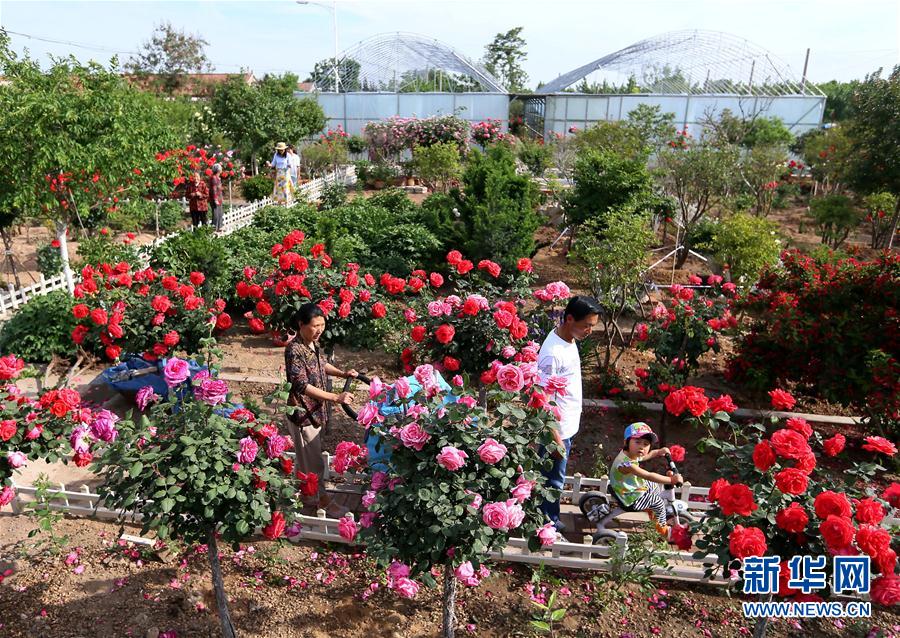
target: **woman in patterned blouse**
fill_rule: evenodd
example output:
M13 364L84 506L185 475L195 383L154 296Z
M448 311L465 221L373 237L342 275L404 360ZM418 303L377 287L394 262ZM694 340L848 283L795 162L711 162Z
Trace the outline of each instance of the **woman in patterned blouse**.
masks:
M296 454L295 469L307 473L312 472L319 476L319 508L327 508L330 503L324 489L321 432L327 420L326 402L330 401L339 404L350 404L353 395L348 392L334 393L326 390L327 376L346 378L358 376L355 370L342 371L327 362L317 342L325 329L324 312L315 303L308 303L301 306L294 315L291 322L297 336L285 349L285 366L287 379L291 386L288 404L298 408L288 416L290 432L294 441L294 450Z

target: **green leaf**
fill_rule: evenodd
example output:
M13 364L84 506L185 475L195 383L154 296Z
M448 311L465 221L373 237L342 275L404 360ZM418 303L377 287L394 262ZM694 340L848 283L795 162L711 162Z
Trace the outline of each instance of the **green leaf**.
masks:
M539 630L549 632L550 630L550 626L547 622L535 620L530 621L532 626Z
M167 513L171 511L175 504L175 500L171 498L164 498L160 503L160 508L163 513Z
M566 609L562 608L554 610L551 614L551 621L558 621L563 619L566 613Z

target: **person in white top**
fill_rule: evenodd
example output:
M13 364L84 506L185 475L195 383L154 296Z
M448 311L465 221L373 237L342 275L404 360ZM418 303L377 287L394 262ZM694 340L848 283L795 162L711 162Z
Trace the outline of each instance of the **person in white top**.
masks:
M582 409L582 386L581 363L577 342L588 337L599 320L601 309L595 298L579 295L571 298L565 308L562 323L547 335L540 349L537 362L542 384L546 387L552 377L557 377L551 385L558 388L561 380L565 380L565 390L552 393L548 398L558 406L560 415L559 429L554 431L557 444L564 450L564 454L552 453L553 465L551 469L542 471L549 487L559 489L563 487L567 461L571 450L572 440L578 431ZM559 501L543 501L541 508L561 533L566 528L559 519L560 510ZM548 452L541 446L538 453L543 456Z
M291 178L294 188L297 189L301 159L299 155L296 151L294 145L288 145L289 174Z

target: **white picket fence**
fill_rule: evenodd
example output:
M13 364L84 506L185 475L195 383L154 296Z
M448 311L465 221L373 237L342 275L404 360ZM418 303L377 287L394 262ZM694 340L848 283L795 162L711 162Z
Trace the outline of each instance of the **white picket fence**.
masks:
M5 290L0 290L0 320L6 319L31 298L57 290L66 290L66 284L64 276L60 274L50 278L41 275L39 281L34 284L17 289L10 283ZM355 166L350 165L332 172L324 177L309 181L299 186L297 190L298 198L314 203L321 195L325 185L332 182L339 182L345 185L353 185L357 182ZM223 215L223 228L218 236L224 236L251 224L257 211L265 207L275 205L272 199L268 197L240 207L232 208ZM159 237L152 242L140 247L139 254L142 262L146 265L154 248L184 232L192 232L191 228ZM78 283L81 279L79 273L73 273L74 282Z

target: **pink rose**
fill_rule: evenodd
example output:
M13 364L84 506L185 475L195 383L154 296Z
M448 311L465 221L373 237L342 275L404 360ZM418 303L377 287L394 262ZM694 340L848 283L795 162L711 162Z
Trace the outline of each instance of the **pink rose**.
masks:
M414 598L417 594L419 589L419 585L417 582L405 577L394 580L393 589L401 596L405 598Z
M500 367L497 373L497 381L502 389L509 392L519 392L524 386L525 382L523 374L519 367L513 364L508 364Z
M457 579L461 581L465 582L475 576L475 571L470 561L466 561L460 565L455 568L454 573Z
M476 511L480 508L483 500L482 496L469 490L465 490L465 493L474 496L473 501L467 506Z
M376 376L372 376L369 386L369 393L370 399L374 401L374 400L378 399L383 392L385 387L381 380Z
M437 463L449 471L456 471L464 465L468 455L463 451L451 446L444 446L441 451L436 457Z
M489 437L477 450L479 457L484 463L493 465L503 459L507 453L507 449L505 445L499 443L495 440Z
M363 496L361 500L362 505L368 509L371 505L375 503L376 499L376 492L372 490L367 490Z
M12 451L7 456L7 462L11 468L16 469L24 466L27 462L27 458L23 452L17 451Z
M399 437L405 447L412 448L420 452L424 446L431 438L431 437L418 422L413 422L401 428L399 432Z
M225 381L214 379L205 379L194 391L195 397L207 404L214 406L225 402L228 392L228 387Z
M367 528L371 527L375 519L380 515L375 512L365 512L360 515L360 522L359 524L361 528Z
M150 403L158 401L160 398L154 391L153 387L148 385L139 389L136 395L136 401L137 405L141 411L144 411Z
M237 454L237 459L239 463L246 464L252 463L255 459L258 452L258 446L254 439L250 437L245 437L239 441L239 450Z
M0 508L8 504L12 501L15 496L15 491L13 487L8 485L4 487L0 492Z
M555 375L548 378L544 386L546 390L549 394L556 394L560 396L566 396L567 392L568 378Z
M475 398L469 395L466 395L459 398L457 402L464 405L470 409L474 409L477 404L477 402Z
M90 427L92 432L95 437L106 442L113 442L117 437L118 433L115 426L119 419L115 414L105 409L101 409L95 415Z
M287 448L292 447L293 443L291 438L275 435L268 438L266 442L266 454L268 458L280 458L284 453Z
M458 387L462 387L464 382L462 376L457 374L452 379L452 384Z
M501 351L501 356L506 359L510 359L515 356L516 352L514 347L508 345L503 347Z
M434 373L434 367L428 364L417 366L414 372L414 377L421 384L423 388L427 390L435 384Z
M373 473L372 478L370 484L373 490L378 491L383 489L388 486L389 481L388 476L385 472L381 471L377 471Z
M176 358L172 358L167 361L164 370L164 375L167 385L171 388L180 384L186 380L190 375L189 365L187 361Z
M551 522L546 524L537 530L537 535L541 543L541 545L545 547L553 545L556 541L557 537L557 533L553 523Z
M338 529L340 536L350 542L353 541L358 532L358 527L356 522L348 516L344 516L339 520Z
M395 381L393 386L396 393L399 398L405 398L409 396L411 391L410 385L405 377L400 377Z
M532 491L537 482L533 481L527 481L524 477L520 476L516 484L511 491L511 496L520 504L524 503L524 501L531 497Z
M389 580L396 580L402 578L406 578L409 576L410 570L409 566L397 561L393 561L387 571Z
M509 513L504 502L493 502L484 506L482 513L482 518L485 524L493 529L497 529L503 531L508 531L510 523L509 520Z
M70 444L73 450L73 452L83 454L89 452L91 445L95 439L89 428L84 426L81 426L74 428L70 437Z
M357 417L358 422L368 428L368 427L374 423L380 423L384 421L384 417L380 413L378 406L373 402L368 402L359 411Z

